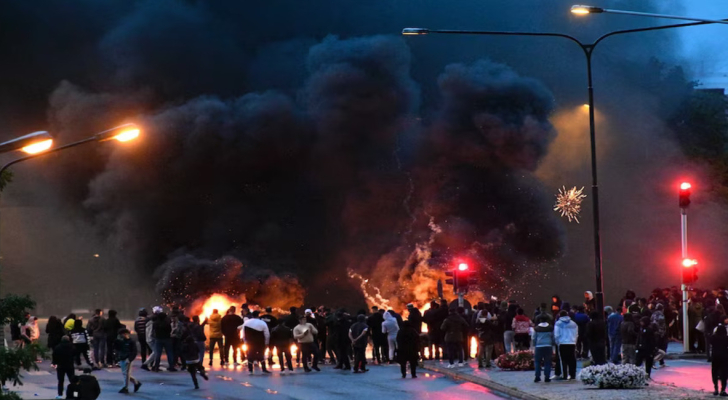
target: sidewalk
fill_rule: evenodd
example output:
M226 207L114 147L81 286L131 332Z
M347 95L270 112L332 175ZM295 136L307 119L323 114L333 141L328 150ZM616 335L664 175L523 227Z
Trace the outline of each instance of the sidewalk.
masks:
M582 384L580 380L568 381L558 381L534 383L535 371L504 371L494 367L490 369L477 369L477 361L472 361L464 367L452 369L444 368L448 364L435 361L429 361L425 363L425 369L441 373L449 377L475 383L515 398L526 400L633 400L666 399L692 399L713 398L712 393L701 390L693 390L700 385L686 385L677 386L675 376L681 374L679 368L669 368L653 371L653 381L643 389L600 389ZM704 373L702 367L698 376L693 376L693 381L697 379L701 382L710 382L710 375L709 366L706 362ZM672 371L662 378L662 371ZM578 372L582 368L579 363Z

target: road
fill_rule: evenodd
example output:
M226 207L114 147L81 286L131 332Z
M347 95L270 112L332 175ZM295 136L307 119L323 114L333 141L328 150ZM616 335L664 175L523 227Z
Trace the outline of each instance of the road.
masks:
M655 371L651 374L654 381L662 383L669 384L673 384L680 387L696 390L704 390L712 393L713 387L711 377L711 364L701 358L700 360L665 360L667 367Z
M320 373L306 373L298 368L294 374L281 376L277 369L269 376L263 376L258 371L251 377L242 367L222 369L216 366L209 373L211 381L200 380L200 390L194 390L189 374L180 372L172 373L168 372L154 373L135 369L134 375L144 383L139 393L132 395L117 394L121 381L121 371L117 368L94 372L102 387L101 399L128 399L132 397L142 399L213 399L217 400L234 399L313 399L318 400L341 399L405 399L490 400L503 399L486 388L470 383L454 381L441 375L423 370L418 372L418 379L402 379L399 370L399 366L370 366L370 372L362 374L333 370L331 365L324 365ZM55 374L51 375L49 365L45 361L40 371L31 374L25 373L25 386L18 390L24 399L52 399L55 395L56 382Z

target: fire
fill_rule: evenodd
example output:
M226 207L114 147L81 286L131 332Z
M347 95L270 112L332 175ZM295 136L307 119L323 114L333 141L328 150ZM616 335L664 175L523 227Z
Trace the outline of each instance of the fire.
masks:
M295 357L297 353L297 346L294 344L293 343L290 347L290 352L293 357Z
M472 358L476 358L478 354L478 347L479 343L476 337L471 337L470 350L470 355Z
M214 309L217 309L220 314L224 315L231 305L237 304L237 301L225 295L221 294L212 294L203 304L201 309L200 318L203 320L210 317Z

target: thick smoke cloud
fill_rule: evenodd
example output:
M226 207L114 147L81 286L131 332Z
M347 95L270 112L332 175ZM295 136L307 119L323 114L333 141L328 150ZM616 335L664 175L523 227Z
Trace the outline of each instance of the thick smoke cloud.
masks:
M1 114L14 128L52 130L62 143L131 119L144 126L143 139L129 145L79 149L76 156L49 160L43 173L59 204L75 219L84 218L151 283L153 271L163 271L158 291L173 301L184 301L174 277L199 280L199 287L182 286L189 294L206 293L210 283L193 271L241 265L248 280L227 288L241 291L268 276L296 276L309 301L356 302L359 283L346 275L348 268L360 273L397 304L434 297L434 283L455 256L469 258L480 267L484 291L510 291L525 274L540 274L566 254L575 267L590 261L588 234L571 228L568 254L564 228L550 209L552 189L563 184L588 182L580 170L554 167L562 153L549 155L554 173L546 186L534 176L557 133L548 121L556 109L554 97L563 108L583 103L583 58L577 49L555 41L515 38L426 37L408 41L378 33L397 34L405 25L565 32L587 38L634 23L625 19L569 20L568 1L503 4L464 1L444 15L441 1L381 3L382 7L341 0L274 7L264 3L166 1L81 2L74 6L59 1L48 3L43 14L59 16L46 24L26 2L10 2L0 21L12 28L0 40L5 62L0 68L6 94L0 96ZM634 88L619 84L628 73L638 75L642 61L656 52L669 53L675 42L664 32L636 41L616 39L595 55L597 93L605 111L623 112L621 97ZM644 119L652 111L640 105L642 97L635 94L628 104L630 122ZM634 134L620 128L605 136L615 141ZM53 67L34 61L33 53L46 54ZM604 212L615 219L625 216L606 207ZM37 115L48 106L48 123ZM659 122L640 127L658 132ZM487 57L510 66L479 60ZM592 281L576 276L581 285ZM632 177L644 182L646 174Z

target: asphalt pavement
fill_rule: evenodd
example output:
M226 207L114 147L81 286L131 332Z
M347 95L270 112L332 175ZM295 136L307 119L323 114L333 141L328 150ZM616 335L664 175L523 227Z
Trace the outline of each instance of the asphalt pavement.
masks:
M258 370L251 377L243 366L223 368L216 366L209 370L210 382L200 379L200 389L195 391L188 372L164 372L156 373L140 370L138 359L132 374L144 384L138 394L118 394L122 380L120 369L116 368L93 372L102 386L101 399L212 399L218 400L231 399L313 399L318 400L341 399L368 399L373 400L406 399L491 400L503 399L488 389L473 383L452 380L441 374L424 370L418 371L418 379L401 379L399 366L381 366L371 365L369 372L362 374L336 370L330 365L321 366L322 372L305 373L302 369L296 369L293 374L281 375L276 367L270 375L264 376ZM55 397L56 377L49 364L44 362L39 372L25 373L25 386L11 389L19 392L24 399L51 399Z

